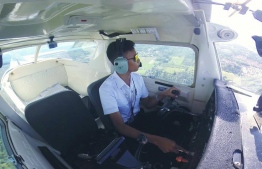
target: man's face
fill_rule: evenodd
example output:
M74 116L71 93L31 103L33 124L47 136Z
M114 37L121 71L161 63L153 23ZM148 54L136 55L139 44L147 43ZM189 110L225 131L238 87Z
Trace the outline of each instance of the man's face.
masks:
M128 61L128 70L129 72L133 72L137 71L139 67L140 61L138 57L136 52L134 48L133 50L125 52L124 55L124 56Z

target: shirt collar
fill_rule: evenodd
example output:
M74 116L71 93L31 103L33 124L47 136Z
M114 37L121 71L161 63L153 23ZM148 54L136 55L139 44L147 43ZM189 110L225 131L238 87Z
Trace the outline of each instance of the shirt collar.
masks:
M112 74L115 79L115 83L116 82L118 88L122 88L123 86L127 86L125 82L120 78L116 72L115 72ZM133 82L130 82L130 83L133 87L133 83L132 85ZM132 79L132 72L130 75Z

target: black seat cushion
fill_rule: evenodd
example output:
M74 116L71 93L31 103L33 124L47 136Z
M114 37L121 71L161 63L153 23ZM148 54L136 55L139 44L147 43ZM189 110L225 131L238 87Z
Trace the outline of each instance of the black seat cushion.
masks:
M56 149L62 153L62 155L65 155L71 151L71 150L80 145L89 143L92 138L98 130L96 123L92 116L88 111L78 94L72 91L64 91L39 100L28 105L25 109L25 116L28 122L49 144Z
M115 129L108 115L104 115L104 114L100 98L99 93L99 89L101 85L108 77L108 76L105 77L96 81L89 85L87 90L90 100L94 106L96 111L102 122L104 126L106 131L111 132L109 131L114 131Z

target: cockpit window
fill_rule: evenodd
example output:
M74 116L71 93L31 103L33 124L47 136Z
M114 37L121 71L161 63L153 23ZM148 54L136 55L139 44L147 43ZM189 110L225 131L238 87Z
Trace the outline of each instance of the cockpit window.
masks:
M5 138L4 132L6 131L4 130L3 129L1 125L1 119L0 121L0 168L3 169L16 169L17 167L15 165L15 161L13 155L10 154L10 152L8 152L7 142Z
M142 67L137 72L143 76L163 80L168 82L180 84L188 86L192 86L194 82L195 63L196 57L195 51L192 48L183 46L156 45L148 44L136 44L135 47L139 57L142 63Z
M242 45L237 44L234 42L219 42L215 43L218 56L219 56L222 73L222 77L225 82L227 82L228 85L232 85L246 90L257 94L261 94L262 92L262 60L258 55L255 49L251 49L246 47Z
M97 44L95 42L91 41L77 41L75 42L66 42L58 43L57 47L52 49L49 49L48 45L42 45L40 50L38 60L42 60L56 58L63 58L72 60L80 62L87 63L91 60L93 59L95 51L96 51Z
M12 68L21 65L29 63L32 63L34 60L34 55L36 51L36 47L34 46L32 47L26 47L9 51L3 54L3 60L5 65L9 65L10 63L10 68Z
M46 44L43 45L26 47L18 49L10 50L6 52L3 53L3 65L1 69L0 70L0 78L2 77L6 70L10 68L14 68L18 66L34 62L36 54L38 47L40 47L39 53L38 54L37 61L41 61L43 60L59 58L62 59L68 59L79 62L86 63L90 62L94 58L97 47L97 43L93 41L72 41L68 42L62 42L58 43L56 48L53 48L49 49L49 46Z

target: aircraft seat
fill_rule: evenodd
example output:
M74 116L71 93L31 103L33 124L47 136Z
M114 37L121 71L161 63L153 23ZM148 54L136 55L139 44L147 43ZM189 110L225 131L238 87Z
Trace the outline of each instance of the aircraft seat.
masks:
M99 93L99 88L103 82L107 79L108 76L105 77L94 82L89 85L87 89L88 95L92 104L93 104L98 115L104 126L106 131L110 132L115 130L115 129L108 115L104 115L104 114L100 98Z
M61 152L62 155L67 155L73 149L77 146L90 142L92 138L98 130L96 123L92 116L87 110L77 93L69 90L67 90L44 98L31 103L25 107L25 116L30 125L54 148Z
M133 159L135 165L139 165L139 164L124 146L117 154L114 154L120 159L112 162L110 157L113 150L117 148L122 142L114 144L119 139L123 140L124 138L115 138L112 136L104 133L104 130L99 129L94 119L76 92L68 90L66 90L33 102L26 106L25 111L25 116L29 124L44 138L46 142L61 153L61 157L70 164L73 168L77 168L81 169L88 165L90 169L97 169L104 165L118 163L122 166L129 166L128 160ZM85 154L91 158L87 160L80 156ZM92 159L96 156L97 163L93 163ZM79 162L84 165L79 166Z

